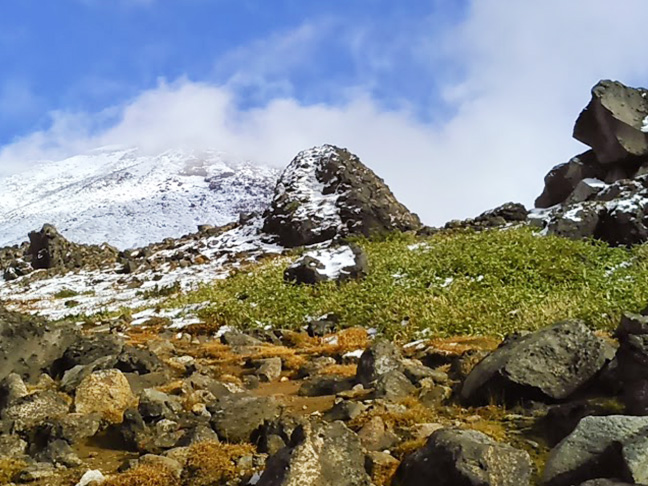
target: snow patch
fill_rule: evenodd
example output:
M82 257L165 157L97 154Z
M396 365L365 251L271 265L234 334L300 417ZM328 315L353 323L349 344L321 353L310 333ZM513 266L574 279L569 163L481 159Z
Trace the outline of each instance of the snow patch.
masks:
M648 133L648 116L647 116L643 119L642 123L641 130L643 133ZM644 94L645 96L645 93Z

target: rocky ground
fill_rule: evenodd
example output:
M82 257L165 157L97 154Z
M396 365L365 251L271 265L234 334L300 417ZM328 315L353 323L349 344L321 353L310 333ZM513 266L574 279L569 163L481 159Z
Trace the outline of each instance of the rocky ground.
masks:
M407 251L435 244L429 237L451 238L452 232L500 232L531 224L543 229L526 237L532 240L548 234L604 240L594 245L641 245L648 237L644 212L644 162L648 154L645 92L604 81L594 89L592 102L578 120L575 135L592 146L592 151L552 170L537 205L549 207L529 212L520 204L508 204L468 221L448 223L444 229L427 228L396 199L380 179L349 152L329 145L301 152L281 175L270 207L261 215L243 215L239 222L219 228L203 226L194 234L129 251L69 242L50 225L30 234L26 244L1 249L0 316L0 484L143 486L231 486L481 485L607 486L648 483L648 311L625 314L612 333L593 329L591 323L569 318L531 332L516 332L506 337L467 335L441 338L427 334L410 343L402 333L375 329L372 322L351 325L334 313L285 326L256 325L238 329L224 314L201 320L199 308L217 296L206 291L205 302L168 310L164 296L184 293L207 282L254 273L265 259L281 266L280 285L302 298L296 289L309 288L313 297L326 285L329 292L369 281L373 264L353 237L379 240L394 232L417 233L421 239ZM453 284L453 279L431 274L422 287L439 291L429 303L449 298L439 290ZM461 264L456 271L466 287L490 277L470 274ZM540 275L540 285L560 284L552 272ZM389 286L406 277L395 268L389 272ZM250 307L248 289L241 289L234 298ZM639 262L623 262L604 272L605 279L623 265L643 265ZM583 266L581 283L589 284L585 273L601 270ZM408 305L386 299L384 306ZM396 325L408 326L409 316Z

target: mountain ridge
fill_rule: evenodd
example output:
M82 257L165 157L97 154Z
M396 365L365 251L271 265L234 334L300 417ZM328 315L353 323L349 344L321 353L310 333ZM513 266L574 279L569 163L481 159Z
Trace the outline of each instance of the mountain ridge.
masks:
M0 179L0 246L20 244L28 232L47 223L54 224L68 239L89 244L109 243L121 249L141 246L170 237L175 238L195 231L198 224L222 225L237 220L240 213L261 212L268 205L280 170L270 166L239 159L214 150L197 152L177 149L153 155L141 154L137 148L107 147L57 161L42 162L29 171Z

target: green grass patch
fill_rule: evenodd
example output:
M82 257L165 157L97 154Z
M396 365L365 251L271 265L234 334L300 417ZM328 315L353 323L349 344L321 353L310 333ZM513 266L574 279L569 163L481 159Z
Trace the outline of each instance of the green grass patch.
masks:
M288 284L283 282L283 271L290 259L280 258L185 294L167 301L166 306L171 307L208 301L212 304L201 311L201 317L215 326L227 324L244 328L266 325L288 328L300 328L309 316L316 317L329 312L337 313L345 326L373 327L391 337L407 339L426 334L444 336L462 334L504 335L517 330L533 330L567 318L583 319L594 327L608 329L616 326L622 312L641 310L648 301L648 246L638 246L631 249L614 248L596 241L573 241L553 236L541 237L530 228L519 228L503 231L488 231L477 233L468 231L446 232L425 239L403 234L392 235L384 240L356 240L368 253L371 269L366 280L341 284L327 283L314 287Z

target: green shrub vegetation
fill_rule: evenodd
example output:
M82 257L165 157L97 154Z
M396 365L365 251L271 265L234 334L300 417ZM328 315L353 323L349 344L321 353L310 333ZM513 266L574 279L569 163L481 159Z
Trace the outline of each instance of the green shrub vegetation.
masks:
M294 328L303 326L307 318L333 312L339 315L344 326L360 325L375 328L389 336L404 339L427 335L442 336L461 334L504 335L516 330L532 330L566 318L581 318L596 328L609 329L615 327L623 311L638 312L648 303L648 245L617 249L596 241L573 241L554 236L542 237L528 227L499 231L474 232L470 231L443 232L425 239L400 233L384 239L355 241L369 253L370 273L365 280L340 284L328 283L313 287L288 284L283 281L283 270L292 258L278 258L186 294L176 296L165 304L169 307L208 301L210 305L202 310L201 318L215 327L226 324L243 327L266 326Z

